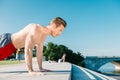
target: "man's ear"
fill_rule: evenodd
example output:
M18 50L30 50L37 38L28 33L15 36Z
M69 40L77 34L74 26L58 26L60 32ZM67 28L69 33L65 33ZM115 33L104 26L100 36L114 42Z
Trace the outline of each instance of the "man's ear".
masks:
M53 28L56 28L56 24L54 22L52 25Z

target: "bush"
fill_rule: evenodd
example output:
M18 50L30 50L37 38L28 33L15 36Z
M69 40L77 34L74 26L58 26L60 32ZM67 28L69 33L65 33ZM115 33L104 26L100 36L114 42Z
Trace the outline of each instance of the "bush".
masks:
M75 53L75 51L74 53L71 49L67 49L69 48L63 45L58 45L54 44L51 42L49 42L47 46L44 46L44 50L43 51L45 57L46 55L46 60L50 60L57 61L62 58L63 54L66 54L65 61L67 62L71 62L69 63L75 64L80 66L84 66L85 65L81 62L84 60L83 54L82 56L80 52Z

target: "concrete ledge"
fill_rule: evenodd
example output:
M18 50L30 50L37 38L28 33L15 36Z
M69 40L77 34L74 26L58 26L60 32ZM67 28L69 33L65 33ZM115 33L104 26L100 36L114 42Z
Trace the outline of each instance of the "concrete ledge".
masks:
M80 67L76 65L72 65L71 75L71 79L69 80L118 80L113 78L112 78L99 73L93 71L82 67Z

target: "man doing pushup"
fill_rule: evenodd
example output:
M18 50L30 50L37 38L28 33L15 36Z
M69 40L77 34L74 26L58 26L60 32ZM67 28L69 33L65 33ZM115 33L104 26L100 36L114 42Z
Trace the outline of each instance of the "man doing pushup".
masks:
M24 28L18 32L12 34L8 33L3 33L5 34L0 35L0 60L3 60L9 56L13 53L19 48L23 48L24 46L25 50L25 60L27 68L29 73L38 73L34 71L32 65L32 51L34 47L35 46L36 46L37 58L37 60L40 72L43 71L47 71L47 69L43 69L42 64L43 49L43 45L47 35L53 35L51 36L55 37L61 34L62 30L63 31L67 24L66 21L59 17L57 17L52 20L51 21L48 26L42 26L38 24L30 24L28 25Z

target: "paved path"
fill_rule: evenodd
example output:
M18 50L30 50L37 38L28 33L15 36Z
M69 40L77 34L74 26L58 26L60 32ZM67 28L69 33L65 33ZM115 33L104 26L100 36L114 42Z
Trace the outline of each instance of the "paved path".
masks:
M47 75L39 76L41 75L32 75L28 74L25 64L25 63L16 64L12 65L0 65L0 80L68 80L70 75L71 65L70 63L53 63L43 62L43 67L49 69L53 71L49 72L43 72ZM38 67L35 61L34 64L34 69L37 70L38 70Z

